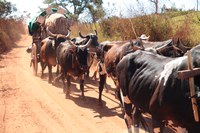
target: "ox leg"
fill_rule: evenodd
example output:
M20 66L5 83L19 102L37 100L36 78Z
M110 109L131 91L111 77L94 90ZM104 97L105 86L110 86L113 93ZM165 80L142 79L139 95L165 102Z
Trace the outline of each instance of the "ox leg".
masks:
M90 70L88 69L86 73L86 77L89 78L89 76Z
M82 95L81 93L83 99L84 97L84 73L81 77L80 82L80 88Z
M105 80L105 87L107 94L109 92L109 88L107 82L106 83L107 79L107 75L106 73Z
M53 83L54 84L58 84L58 83L61 78L62 76L63 78L63 74L61 72L59 75L54 78Z
M100 75L99 88L99 105L102 105L102 91L103 91L106 80L106 74L102 75Z
M62 74L61 76L63 84L63 93L65 93L66 95L67 90L65 82L65 74Z
M92 80L93 78L96 82L97 78L97 71L95 71L92 77Z
M60 66L57 64L56 76L58 76L60 72Z
M116 90L117 95L116 93L118 100L119 98L121 110L123 113L124 111L125 106L124 108L125 105L124 104L123 105L124 101L122 101L123 94L122 93L118 85L117 87L117 92Z
M71 89L70 91L71 81L70 82L71 78L68 74L67 79L67 88L66 95L70 95Z
M49 76L48 84L49 83L51 83L53 78L52 73L52 66L48 64Z
M59 74L59 65L57 64L56 68L57 68L56 72L56 76L60 75Z
M41 64L40 62L42 70L41 71L41 78L44 78L44 72L45 66L43 62L41 60Z
M132 133L132 128L131 130L132 122L132 104L128 97L126 96L124 96L124 100L125 112L125 117L124 115L125 122L127 126L128 130L128 133Z

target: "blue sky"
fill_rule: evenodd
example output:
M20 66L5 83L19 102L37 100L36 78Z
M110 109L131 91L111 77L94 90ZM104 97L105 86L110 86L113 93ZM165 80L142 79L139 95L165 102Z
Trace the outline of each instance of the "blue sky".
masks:
M112 9L110 8L113 4L113 2L115 6L115 10L112 13L116 15L120 15L118 14L125 15L125 16L130 13L129 9L133 8L137 8L137 0L103 0L104 4L104 8L105 7L108 9ZM42 3L42 0L8 0L6 1L11 1L14 5L15 3L19 13L23 13L25 11L30 12L32 17L38 14L39 8L37 7L48 7ZM164 3L167 7L171 7L171 4L174 3L177 8L190 9L196 9L197 5L197 0L158 0L159 2L159 6L162 7ZM138 0L144 5L145 9L145 10L149 10L153 11L154 10L154 6L148 1L150 0ZM108 4L108 3L110 3L109 7ZM199 4L200 2L200 0L199 0ZM199 7L200 9L200 6Z

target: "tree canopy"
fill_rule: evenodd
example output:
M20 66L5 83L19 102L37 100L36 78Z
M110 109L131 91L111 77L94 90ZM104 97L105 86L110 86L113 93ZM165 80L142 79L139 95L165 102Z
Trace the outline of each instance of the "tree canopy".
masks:
M57 7L55 6L60 6L64 8L67 12L67 13L73 20L78 21L80 15L86 12L88 12L92 20L90 21L95 22L99 19L105 15L105 13L102 6L103 2L102 0L43 0L44 4L48 4Z
M13 5L9 2L8 2L5 0L0 0L0 18L3 18L12 13L13 10L17 10L14 5Z

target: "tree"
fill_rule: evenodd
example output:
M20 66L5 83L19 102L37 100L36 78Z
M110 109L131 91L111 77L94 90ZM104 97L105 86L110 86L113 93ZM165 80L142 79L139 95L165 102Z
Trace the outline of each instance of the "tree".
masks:
M92 21L95 22L101 17L104 15L103 8L102 6L103 2L102 0L44 0L44 3L47 4L56 6L60 6L64 8L67 12L67 13L70 17L76 21L78 21L78 19L80 15L81 14L88 10L90 14L92 17ZM72 10L69 10L70 9Z
M158 14L158 0L150 0L150 2L154 3L156 8L156 9L155 13Z
M10 14L11 14L13 9L16 10L18 10L13 6L15 5L13 5L9 2L8 2L5 0L0 0L0 18L3 18Z
M95 6L91 3L87 5L87 7L91 16L92 20L93 24L94 23L100 19L100 18L104 17L106 13L105 12L102 6L103 2L102 4L102 0L96 0L99 1L99 2L100 3Z

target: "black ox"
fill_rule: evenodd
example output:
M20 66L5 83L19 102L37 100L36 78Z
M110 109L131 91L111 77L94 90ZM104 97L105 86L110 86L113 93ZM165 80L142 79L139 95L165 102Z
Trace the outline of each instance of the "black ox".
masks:
M137 52L131 53L127 55L118 63L117 68L117 76L119 83L121 89L124 97L125 111L125 119L130 132L131 132L132 116L131 117L132 109L132 103L139 110L142 112L148 113L152 115L152 123L153 129L159 128L162 133L165 124L167 125L170 120L173 122L173 127L181 127L186 129L190 133L200 133L200 122L195 122L192 108L191 99L189 99L189 83L188 79L184 80L177 79L177 73L178 71L187 69L187 56L176 58L172 58L161 56L157 54L153 54L149 52L138 50ZM191 53L193 58L193 67L200 67L200 45L199 45L191 49ZM200 86L200 75L194 76L194 83L197 92ZM198 101L196 106L200 107L200 101ZM179 133L180 131L175 130ZM199 109L198 112L200 113Z
M83 35L79 30L79 36L81 37L76 37L71 40L77 45L81 45L86 43L91 37L92 42L91 40L91 44L92 45L88 46L89 51L88 54L87 62L88 60L88 70L86 74L87 74L87 77L89 77L89 70L94 60L93 60L95 55L97 51L97 49L99 46L98 39L98 35L96 29L95 31L94 29L95 33L90 33L86 35Z
M86 45L87 46L91 43L91 39L84 45L78 46L76 45L72 42L70 40L62 43L57 47L57 58L58 64L61 69L60 70L59 69L60 73L55 79L54 82L57 83L60 78L62 78L63 86L63 92L67 95L71 94L70 93L70 89L71 81L70 83L71 76L80 77L80 89L82 92L82 96L84 96L84 75L87 70L88 70L87 57L88 53L87 49ZM67 80L67 85L66 87L65 80L66 78Z

